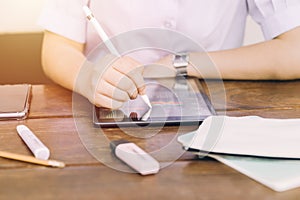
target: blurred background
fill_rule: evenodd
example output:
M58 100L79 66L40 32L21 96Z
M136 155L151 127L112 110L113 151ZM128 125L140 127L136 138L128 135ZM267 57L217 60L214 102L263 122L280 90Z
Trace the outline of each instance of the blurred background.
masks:
M0 84L13 83L33 83L31 84L47 83L51 82L46 77L42 71L40 55L42 38L43 37L42 30L36 23L40 12L45 0L0 0Z
M41 63L40 54L43 35L43 30L37 25L37 21L45 0L0 0L0 84L27 83L38 84L51 82L44 74L41 67ZM263 40L262 34L258 25L249 18L248 19L245 40L244 44L252 44Z

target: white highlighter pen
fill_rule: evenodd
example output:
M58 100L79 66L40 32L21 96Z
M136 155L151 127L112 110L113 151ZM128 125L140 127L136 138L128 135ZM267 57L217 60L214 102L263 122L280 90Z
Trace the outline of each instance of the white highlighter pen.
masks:
M144 151L139 147L135 144L125 140L115 140L110 143L110 146L112 150L117 157L142 175L148 175L158 173L160 166L157 160L156 160L149 154Z
M50 155L50 151L49 150L34 134L27 126L23 125L18 125L16 128L19 135L29 148L37 159L46 160L48 159Z
M119 57L120 57L120 55L119 53L112 43L102 27L101 26L99 22L96 19L91 11L87 6L83 6L83 10L87 18L92 24L102 40L111 53ZM150 101L147 95L141 95L142 98L145 103L151 108L152 108Z

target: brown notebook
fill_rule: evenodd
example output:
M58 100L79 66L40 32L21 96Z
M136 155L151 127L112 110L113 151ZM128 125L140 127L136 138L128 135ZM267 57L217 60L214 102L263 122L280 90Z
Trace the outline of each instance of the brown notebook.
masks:
M24 119L27 117L29 110L31 94L31 85L29 84L19 84L15 85L0 85L0 120L17 119Z

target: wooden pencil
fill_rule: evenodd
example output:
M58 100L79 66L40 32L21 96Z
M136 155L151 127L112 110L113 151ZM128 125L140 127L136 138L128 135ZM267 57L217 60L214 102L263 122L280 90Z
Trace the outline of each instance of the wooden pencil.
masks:
M35 158L35 157L18 154L8 152L0 151L0 157L16 160L30 163L37 164L45 166L56 167L61 168L65 167L65 163L59 161L53 160L43 160Z

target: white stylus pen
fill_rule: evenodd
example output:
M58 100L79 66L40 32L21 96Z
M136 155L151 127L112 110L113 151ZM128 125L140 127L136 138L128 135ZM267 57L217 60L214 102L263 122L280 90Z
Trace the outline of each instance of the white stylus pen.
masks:
M32 152L36 158L43 160L47 160L48 159L50 155L50 151L49 150L35 135L27 126L23 125L18 125L16 128L19 135L23 140Z
M120 55L119 53L112 43L102 27L101 26L99 22L96 19L91 11L87 6L83 6L83 9L85 13L87 18L92 24L99 35L104 43L111 53L119 57L120 57ZM151 108L152 108L150 101L147 95L145 94L146 95L141 95L141 97L146 104Z

